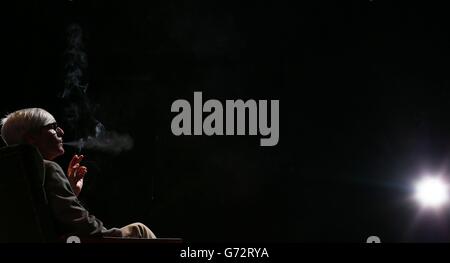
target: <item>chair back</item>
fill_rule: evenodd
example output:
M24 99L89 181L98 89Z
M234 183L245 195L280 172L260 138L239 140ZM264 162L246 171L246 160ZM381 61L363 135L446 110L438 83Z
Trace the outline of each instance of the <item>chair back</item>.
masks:
M56 237L44 188L45 175L43 159L38 150L34 146L25 144L21 145L13 145L0 148L0 243L34 242L51 242L56 241Z

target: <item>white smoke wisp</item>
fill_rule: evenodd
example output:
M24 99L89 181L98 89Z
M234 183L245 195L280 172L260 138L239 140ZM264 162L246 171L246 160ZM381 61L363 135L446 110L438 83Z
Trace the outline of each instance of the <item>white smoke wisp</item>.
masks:
M127 151L133 148L134 142L130 135L125 135L114 132L103 131L99 136L95 137L89 136L86 138L78 139L80 140L64 143L66 145L76 147L80 151L83 149L96 150L108 153L114 154L118 154L123 151Z
M118 155L120 152L130 150L133 146L133 140L131 136L117 133L113 131L107 131L102 123L94 117L95 108L91 104L87 96L88 80L85 76L88 66L88 59L87 54L84 49L83 36L83 30L81 26L77 24L72 24L67 27L67 47L65 51L66 64L65 65L65 83L64 90L61 96L66 102L64 110L66 123L70 130L74 132L74 138L83 137L80 139L65 143L64 145L76 147L80 153L82 149L96 150ZM92 129L95 124L95 136Z
M71 24L67 29L67 47L65 53L66 59L65 70L66 74L65 83L65 87L62 95L60 96L63 98L73 95L73 93L85 94L88 86L87 80L85 79L84 74L87 68L88 64L87 56L84 50L83 37L83 31L81 27L77 24Z

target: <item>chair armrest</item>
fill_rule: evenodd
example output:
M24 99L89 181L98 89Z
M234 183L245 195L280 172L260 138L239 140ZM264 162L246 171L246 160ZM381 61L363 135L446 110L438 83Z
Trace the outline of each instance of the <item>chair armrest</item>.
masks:
M86 236L84 237L78 237L80 242L79 243L130 243L153 244L181 244L183 243L183 239L179 238L158 238L154 239L134 238L111 237L94 237ZM67 240L70 236L64 236L60 238L60 241L64 243L77 243L79 242L70 242Z
M178 238L159 238L153 239L131 238L109 237L91 238L93 237L86 237L84 238L80 238L82 243L131 243L152 244L181 244L183 243L182 239Z

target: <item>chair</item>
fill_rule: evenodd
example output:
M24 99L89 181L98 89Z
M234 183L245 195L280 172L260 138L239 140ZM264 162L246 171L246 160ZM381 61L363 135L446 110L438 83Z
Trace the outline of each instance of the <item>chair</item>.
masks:
M42 157L37 149L30 145L14 145L4 147L0 149L0 207L2 211L0 218L0 242L52 242L57 240L50 217L50 213L43 185L45 177Z
M0 243L36 243L59 242L66 242L66 237L57 237L55 230L44 188L45 177L43 159L39 152L34 146L25 144L21 145L13 145L0 148L0 207L1 211L0 218ZM124 238L115 238L79 237L82 243L120 243L124 242L131 243L140 243L138 242L166 244L164 243L179 244L183 241L178 238L160 238L152 240L146 239Z

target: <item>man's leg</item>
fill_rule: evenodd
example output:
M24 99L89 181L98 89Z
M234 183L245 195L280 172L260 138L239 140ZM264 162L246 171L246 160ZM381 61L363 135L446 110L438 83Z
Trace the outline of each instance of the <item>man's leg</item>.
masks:
M141 223L134 223L123 227L120 229L123 237L134 238L142 238L153 239L157 237L154 234L148 227Z

